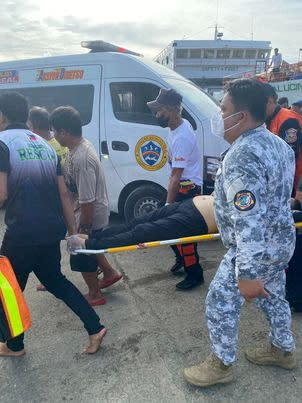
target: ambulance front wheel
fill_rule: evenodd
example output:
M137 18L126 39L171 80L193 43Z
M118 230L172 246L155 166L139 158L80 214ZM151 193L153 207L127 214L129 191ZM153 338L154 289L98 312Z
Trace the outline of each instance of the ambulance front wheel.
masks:
M126 221L130 221L138 216L147 214L164 205L166 198L166 190L162 188L152 185L142 185L131 192L127 198L124 207L124 216Z

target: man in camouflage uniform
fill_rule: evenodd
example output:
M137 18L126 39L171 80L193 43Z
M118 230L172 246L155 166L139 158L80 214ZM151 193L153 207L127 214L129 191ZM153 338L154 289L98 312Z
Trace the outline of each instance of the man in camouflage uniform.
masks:
M213 119L213 129L216 134L224 137L231 145L224 155L215 183L215 214L217 223L224 245L228 249L210 286L206 301L206 315L211 343L212 353L202 364L183 370L187 381L198 386L208 386L213 384L230 382L233 378L232 364L236 361L236 355L240 309L244 301L254 301L257 306L263 310L269 322L270 328L269 343L265 346L246 350L246 358L255 364L266 365L275 365L288 369L295 368L294 342L291 330L291 313L285 297L285 269L293 253L295 245L295 232L290 206L290 199L293 183L295 164L294 153L286 143L263 127L267 98L262 84L252 80L236 80L229 85L221 106L221 116Z

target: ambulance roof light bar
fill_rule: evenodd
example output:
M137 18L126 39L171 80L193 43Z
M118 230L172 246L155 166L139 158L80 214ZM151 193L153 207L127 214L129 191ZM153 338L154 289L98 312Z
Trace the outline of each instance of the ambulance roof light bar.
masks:
M90 53L103 52L113 52L124 53L142 57L143 55L140 54L126 49L122 47L116 46L107 42L106 42L99 40L96 40L92 41L82 41L81 43L81 47L90 49Z

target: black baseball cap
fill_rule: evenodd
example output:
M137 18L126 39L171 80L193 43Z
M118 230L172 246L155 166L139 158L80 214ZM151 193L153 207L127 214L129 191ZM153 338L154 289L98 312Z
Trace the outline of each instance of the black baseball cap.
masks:
M153 111L155 111L165 106L181 106L182 98L182 96L174 90L172 89L160 89L159 93L157 97L154 101L147 102L147 106Z

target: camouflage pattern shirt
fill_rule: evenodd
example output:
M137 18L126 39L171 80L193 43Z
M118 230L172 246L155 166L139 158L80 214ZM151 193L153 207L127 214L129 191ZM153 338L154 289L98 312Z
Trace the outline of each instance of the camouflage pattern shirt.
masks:
M236 278L251 279L257 278L273 266L277 269L283 270L292 256L295 245L295 232L292 215L290 208L290 200L293 184L295 168L295 154L285 141L274 135L265 128L261 126L244 133L234 142L223 156L220 168L218 170L215 183L215 216L224 246L229 249L224 258L234 266Z

